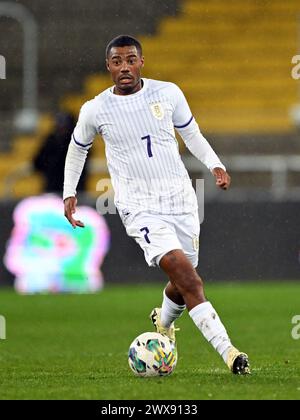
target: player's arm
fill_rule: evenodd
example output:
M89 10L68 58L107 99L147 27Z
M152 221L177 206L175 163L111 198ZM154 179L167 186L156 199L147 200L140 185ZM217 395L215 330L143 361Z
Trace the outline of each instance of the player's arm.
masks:
M193 121L186 127L178 130L186 145L193 155L201 161L211 172L215 177L217 186L224 190L228 189L230 185L231 179L224 166L221 161L208 142L205 138L200 131L199 126L193 118Z
M203 163L211 172L215 177L216 181L216 185L225 190L229 188L231 180L230 177L221 161L201 132L197 123L193 117L188 104L181 90L176 85L175 98L175 106L173 116L173 120L174 126L179 133L186 145L193 155Z
M79 227L84 227L84 224L79 220L77 220L73 217L76 211L77 200L76 195L77 186L85 164L88 151L92 145L96 132L96 127L94 123L92 101L85 104L81 109L79 119L72 135L67 154L65 163L64 182L63 201L64 199L64 213L69 222L74 228Z

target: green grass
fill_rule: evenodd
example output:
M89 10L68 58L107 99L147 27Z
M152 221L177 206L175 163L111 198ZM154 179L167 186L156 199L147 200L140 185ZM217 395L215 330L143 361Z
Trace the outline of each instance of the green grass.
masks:
M0 291L0 313L7 318L7 340L0 340L0 399L134 399L196 399L300 399L300 340L293 340L291 336L292 325L291 320L295 314L300 314L300 283L257 283L208 285L206 291L224 323L235 345L250 355L252 367L252 376L240 377L230 374L222 360L202 337L186 313L177 323L181 330L177 335L179 359L175 372L171 376L163 378L136 378L131 372L127 363L127 352L129 344L139 333L152 330L148 314L154 306L160 305L163 285L108 287L97 295L57 295L19 296L10 291Z

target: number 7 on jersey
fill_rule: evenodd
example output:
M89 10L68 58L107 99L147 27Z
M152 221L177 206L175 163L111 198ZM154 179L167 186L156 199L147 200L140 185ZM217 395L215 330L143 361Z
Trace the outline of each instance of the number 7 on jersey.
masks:
M143 137L140 139L145 140L146 138L147 142L147 149L148 155L149 157L153 157L153 156L151 148L151 137L152 136L148 135Z

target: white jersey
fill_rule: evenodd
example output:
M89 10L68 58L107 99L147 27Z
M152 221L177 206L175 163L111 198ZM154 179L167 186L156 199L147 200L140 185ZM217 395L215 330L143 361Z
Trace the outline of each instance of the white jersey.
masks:
M174 83L153 80L144 78L142 89L133 94L123 96L114 94L111 87L84 104L81 110L78 122L72 136L72 143L80 149L88 150L92 144L95 136L98 132L104 140L108 167L115 192L115 204L121 216L144 211L162 214L182 214L197 211L197 199L186 169L180 157L178 145L175 135L174 127L182 134L192 123L196 124L186 100L181 90ZM222 165L212 150L213 156L210 160L210 168Z

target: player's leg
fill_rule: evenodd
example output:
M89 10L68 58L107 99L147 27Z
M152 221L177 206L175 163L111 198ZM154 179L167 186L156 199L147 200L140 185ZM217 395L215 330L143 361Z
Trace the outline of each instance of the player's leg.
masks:
M169 328L176 319L180 317L186 308L185 302L183 298L174 285L169 281L166 287L163 292L163 298L160 317L161 325L164 327Z
M172 250L162 257L159 263L160 266L167 275L173 287L182 298L189 311L197 305L206 301L205 295L204 294L203 283L192 264L182 250Z
M174 321L180 317L186 308L185 302L180 294L174 285L169 282L163 292L163 300L161 308L154 308L150 314L150 318L156 329L159 333L165 334L171 339L175 342L175 332L177 329L175 328Z
M140 213L129 223L124 223L126 228L127 234L135 239L144 252L145 258L149 266L158 266L161 258L168 252L173 249L180 249L181 245L176 235L175 227L167 220L163 216L144 213ZM176 288L172 283L168 283L163 293L163 302L161 308L154 308L150 315L151 320L155 326L157 331L167 335L173 340L175 340L175 332L174 321L182 314L186 307L182 297Z
M217 313L210 302L206 301L204 293L203 283L192 264L182 250L172 250L162 257L160 261L160 266L168 276L174 287L183 298L192 319L199 330L221 356L230 369L235 373L241 374L250 373L249 369L248 356L233 347L224 326L221 321Z
M174 323L182 314L186 308L185 300L184 298L177 288L174 282L171 280L167 285L163 292L163 299L161 308L154 308L150 315L150 317L158 332L168 335L171 339L175 340L175 328ZM203 292L201 297L203 301L205 300ZM164 271L169 275L167 270L165 267ZM161 258L164 260L164 257ZM198 303L198 300L195 302Z
M174 285L170 282L168 282L165 289L164 290L164 295L166 296L173 302L180 306L185 305L185 302L182 296Z
M188 215L178 216L162 216L163 219L172 229L177 241L180 243L180 247L194 265L197 266L198 260L199 237L200 231L200 226L197 212L193 214L192 213ZM185 301L183 297L176 287L174 283L170 281L165 289L163 293L163 300L161 309L157 308L155 309L158 313L155 320L152 316L152 320L156 326L159 324L165 328L170 328L167 335L171 336L174 321L181 315L185 308ZM156 265L160 266L160 261L167 252L157 256L155 261ZM203 294L202 299L205 299Z
M195 221L191 223L194 227L190 229L189 223L193 218L182 217L176 224L171 222L163 217L155 216L147 214L139 214L131 223L125 224L126 230L128 235L134 238L144 251L145 258L149 266L160 265L168 275L173 288L168 288L173 297L181 295L189 310L191 316L195 323L205 336L222 356L226 360L225 351L227 351L227 363L232 370L236 370L235 362L240 359L242 354L232 347L233 352L226 346L230 342L225 329L216 313L210 303L205 301L202 282L195 269L197 265L198 259L197 232L199 233L199 227ZM243 359L238 367L242 366L245 370L246 366ZM175 334L175 328L171 328L166 332ZM176 231L177 226L181 227L182 233ZM185 309L181 307L181 312ZM228 364L228 359L232 361ZM187 227L185 229L185 220Z
M150 317L158 332L168 335L170 338L175 340L175 330L174 321L181 316L187 305L188 309L190 309L198 304L205 301L205 299L202 282L192 265L182 250L172 250L158 259L160 267L164 270L170 279L170 281L165 289L163 293L163 300L161 308L156 308L151 312ZM181 271L177 274L173 273L174 263L178 260L178 266ZM187 273L192 269L192 273L187 277L180 272ZM179 287L176 286L176 278L178 274L180 282L178 282ZM180 284L187 282L187 284ZM185 295L182 294L184 291Z

